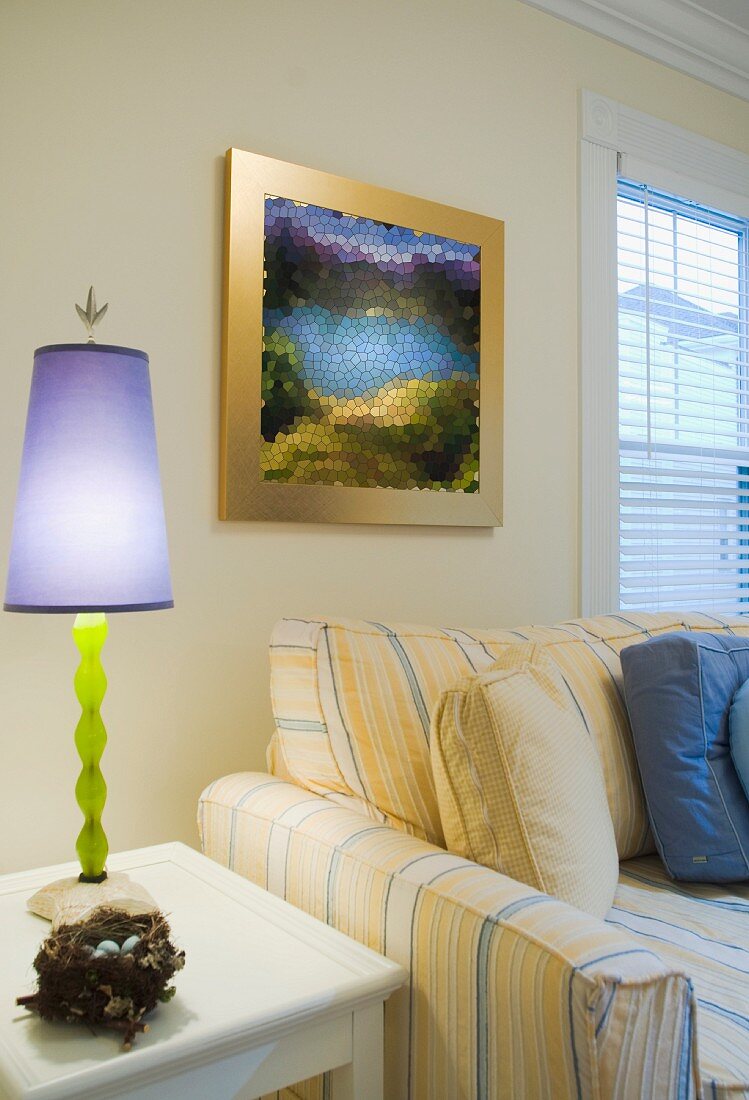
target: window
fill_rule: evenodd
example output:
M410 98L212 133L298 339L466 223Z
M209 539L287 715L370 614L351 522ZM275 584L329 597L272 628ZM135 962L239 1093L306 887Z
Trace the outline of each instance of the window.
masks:
M749 365L747 361L747 246L749 222L635 183L620 179L617 192L619 499L619 605L622 610L692 609L720 613L749 613Z
M581 93L580 191L581 327L581 533L580 578L582 615L660 610L700 610L709 614L749 614L749 322L747 294L749 279L749 155L590 92Z

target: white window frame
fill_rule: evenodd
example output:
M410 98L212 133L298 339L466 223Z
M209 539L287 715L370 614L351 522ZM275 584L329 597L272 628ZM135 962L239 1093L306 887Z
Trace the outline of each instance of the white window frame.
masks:
M581 541L580 570L581 612L585 617L619 610L619 487L617 249L616 227L618 175L740 217L749 217L749 155L588 91L581 92L580 196L581 452Z

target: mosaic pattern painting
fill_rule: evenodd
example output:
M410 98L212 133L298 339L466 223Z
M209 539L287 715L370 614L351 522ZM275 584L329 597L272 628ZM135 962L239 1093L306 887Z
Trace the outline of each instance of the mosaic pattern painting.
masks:
M265 196L265 215L261 435L261 480L277 482L477 493L479 486L479 347L480 247L275 196Z

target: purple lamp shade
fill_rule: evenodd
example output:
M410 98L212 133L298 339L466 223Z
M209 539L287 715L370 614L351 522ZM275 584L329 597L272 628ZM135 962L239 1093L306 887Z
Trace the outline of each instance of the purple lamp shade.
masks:
M5 610L28 612L133 611L170 608L173 604L147 355L140 351L92 343L55 345L36 349L5 598Z

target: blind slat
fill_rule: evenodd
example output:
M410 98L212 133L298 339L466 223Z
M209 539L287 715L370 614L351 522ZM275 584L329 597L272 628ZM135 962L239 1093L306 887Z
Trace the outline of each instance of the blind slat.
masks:
M729 615L749 613L749 590L743 593L739 590L733 593L713 592L704 588L675 590L664 589L658 596L661 609L675 610L681 608L688 610L710 610L716 613ZM627 593L622 591L622 607L634 610L653 610L652 593Z
M693 528L687 528L659 531L651 525L641 527L622 528L621 543L623 548L633 545L639 545L657 542L659 545L670 546L678 539L696 539L700 537L700 533ZM718 553L721 548L721 543L724 537L728 539L729 547L735 533L730 531L724 536L722 528L718 527L711 529L705 529L702 535L701 542L702 546L714 546ZM736 533L736 538L740 537L740 533Z

